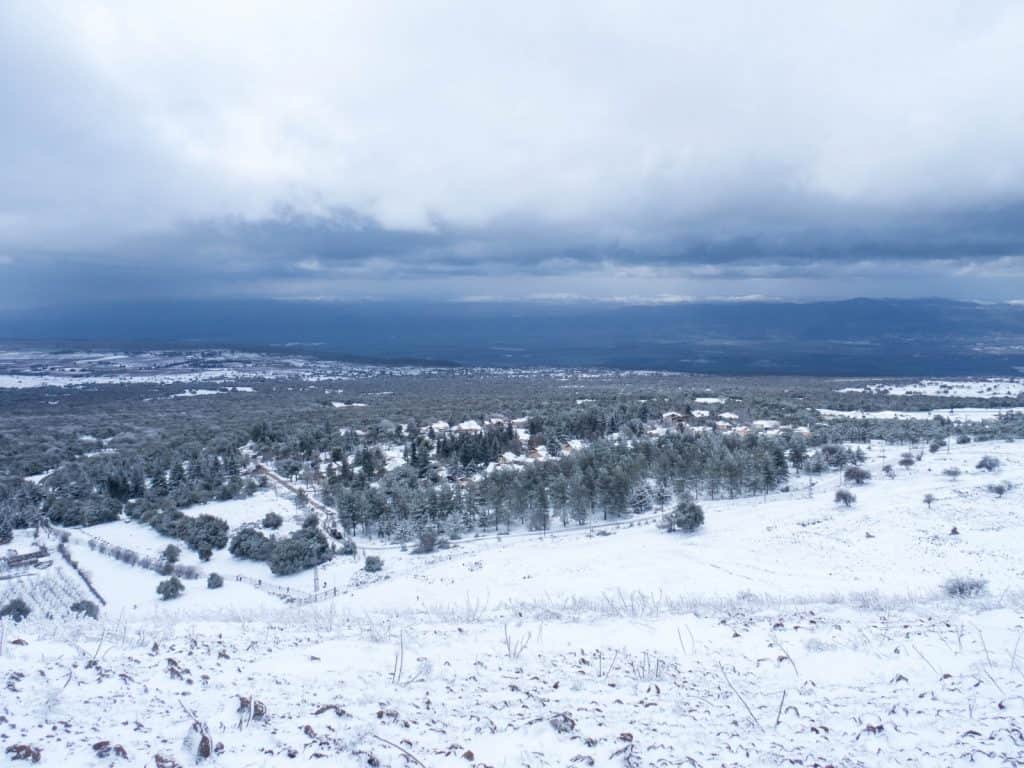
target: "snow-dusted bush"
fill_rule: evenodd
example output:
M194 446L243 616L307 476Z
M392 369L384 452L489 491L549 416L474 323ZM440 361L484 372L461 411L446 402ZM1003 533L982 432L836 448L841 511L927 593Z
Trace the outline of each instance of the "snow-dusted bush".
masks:
M343 540L338 549L338 554L352 556L356 555L358 551L357 545L355 543L351 538Z
M987 471L993 471L1000 466L1000 459L988 455L984 455L976 465L976 469L981 469Z
M223 577L216 573L210 573L207 579L207 587L210 589L218 589L222 587L224 583Z
M664 526L668 532L680 531L690 533L702 527L705 519L703 509L691 499L684 498L677 505L673 511L665 515L663 519Z
M0 609L0 619L9 618L17 623L28 617L32 610L22 598L13 598Z
M227 547L229 528L225 521L210 514L201 514L194 517L187 516L178 509L167 509L148 503L129 505L128 514L149 525L163 535L183 540L189 548L199 553L202 559L208 560L213 550Z
M99 613L99 609L95 602L87 600L82 600L71 604L70 609L71 611L79 615L94 619L98 619Z
M195 517L184 516L178 527L179 535L189 547L202 555L213 550L222 549L228 544L229 525L225 521L210 514L201 514ZM202 559L209 559L208 555Z
M954 577L949 579L944 583L943 588L946 594L951 597L960 598L966 598L979 596L985 592L987 587L987 580L981 578L969 577Z
M844 474L845 479L854 483L857 485L862 485L871 478L871 473L859 466L852 466L847 468Z
M239 530L232 539L228 551L235 557L259 561L268 561L274 551L275 541L268 538L254 527L248 526Z
M287 538L276 542L269 559L271 570L276 575L289 575L311 568L329 561L333 554L328 540L318 528L317 518L311 515L303 524L302 528L294 532Z
M840 489L836 491L834 499L836 503L841 504L847 507L851 506L856 501L856 497L853 493L846 489Z
M172 572L177 577L188 579L195 579L199 577L199 572L195 566L187 565L175 565Z
M987 490L994 495L1001 498L1003 496L1013 487L1009 482L1001 482L999 483L991 484L987 486Z
M261 524L263 528L274 530L280 528L283 523L283 520L282 516L274 512L268 512L264 517Z
M413 554L426 554L434 551L437 545L438 538L436 532L431 529L421 531L418 537L418 542L415 548L412 550Z
M172 577L160 583L157 588L157 593L164 601L178 598L183 592L185 588L182 582L176 577Z
M383 561L379 556L371 555L366 558L364 566L364 570L371 573L378 572L383 569Z

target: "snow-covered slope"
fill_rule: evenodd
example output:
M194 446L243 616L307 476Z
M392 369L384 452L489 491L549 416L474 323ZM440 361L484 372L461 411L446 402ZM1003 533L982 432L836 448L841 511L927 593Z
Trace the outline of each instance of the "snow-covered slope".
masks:
M909 395L955 397L998 398L1011 398L1024 394L1024 380L1003 378L987 378L983 379L953 380L949 379L931 380L927 379L907 384L894 384L878 383L840 388L837 392L860 392L883 393L894 396L905 396Z
M788 491L750 500L701 500L708 520L693 536L669 535L648 524L625 523L596 536L582 529L556 536L472 538L427 557L383 549L384 572L371 576L359 570L363 556L336 559L316 576L339 597L305 607L289 604L237 575L308 593L313 588L311 572L276 581L263 564L244 563L221 551L206 565L184 552L183 561L226 576L222 590L207 590L203 579L187 582L184 598L164 603L155 598L159 575L113 561L74 536L68 547L109 603L99 622L31 617L17 626L5 621L0 666L0 746L39 749L42 765L190 765L196 760L195 722L210 735L213 764L234 767L308 763L345 766L1009 765L1024 758L1024 521L1019 511L1024 485L1024 447L1017 442L950 446L887 478L882 465L896 465L903 447L865 445L872 477L849 508L834 504L838 475L792 478ZM155 553L168 541L137 524L117 523L98 529L105 540ZM233 527L284 507L270 493L245 502L225 502L222 511ZM960 601L944 595L941 584L953 575L987 579L987 594ZM975 468L984 454L1001 460L994 473ZM995 482L1010 487L1000 498L989 489Z

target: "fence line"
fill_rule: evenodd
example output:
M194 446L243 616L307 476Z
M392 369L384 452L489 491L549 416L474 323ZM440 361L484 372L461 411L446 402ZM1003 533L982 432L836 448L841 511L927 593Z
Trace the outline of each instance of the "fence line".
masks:
M101 605L107 605L106 601L94 586L76 561L72 559L63 541L58 544L57 550L65 561L79 577L89 590L92 595L98 600Z

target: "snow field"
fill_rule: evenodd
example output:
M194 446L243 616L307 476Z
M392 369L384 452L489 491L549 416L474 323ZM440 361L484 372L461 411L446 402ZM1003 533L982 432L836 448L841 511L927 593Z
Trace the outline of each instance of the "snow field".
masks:
M605 536L579 530L559 536L464 538L453 548L422 557L385 549L382 574L362 573L361 558L341 557L319 570L320 583L339 587L339 598L301 609L232 576L238 574L310 592L311 572L275 580L265 565L235 559L222 550L206 565L182 547L182 562L225 575L225 588L208 591L204 580L188 581L184 597L164 604L154 594L160 575L122 564L88 548L85 533L156 555L170 540L139 524L119 522L75 532L69 547L110 603L100 622L32 617L17 626L5 621L0 663L0 747L23 743L40 749L43 766L155 765L157 754L185 766L195 761L185 744L194 716L224 748L214 764L232 767L298 764L408 766L453 766L718 766L775 765L898 766L1009 765L1024 759L1024 550L1019 495L1024 492L1024 445L1010 441L957 445L929 454L907 469L897 466L903 446L863 445L872 477L849 509L833 502L840 475L792 476L788 491L747 499L700 499L708 522L693 536L674 535L628 520ZM234 529L274 510L294 526L296 511L289 497L265 491L247 500L214 503L188 511L220 515ZM944 596L940 585L953 575L986 578L988 594L963 602ZM120 744L128 758L98 757L94 744ZM237 711L242 696L266 706L265 717ZM984 454L1001 460L995 473L974 468ZM1014 486L1000 499L986 488L997 481ZM881 471L886 463L897 467L892 480Z
M1024 754L1019 722L1024 715L1024 684L1019 649L1022 603L1013 607L982 604L975 608L947 601L920 607L869 611L836 606L754 611L733 609L652 619L528 617L460 624L421 620L382 622L309 610L260 621L154 623L106 626L82 620L65 625L29 620L9 634L0 661L6 691L0 707L0 744L26 743L42 750L43 765L88 766L97 764L93 745L105 741L122 746L129 764L154 765L157 755L189 766L195 759L185 743L194 717L208 727L212 740L223 745L215 764L230 766L305 764L404 766L411 765L466 766L851 765L1007 765ZM240 696L262 705L240 708Z
M891 419L916 420L930 420L938 416L954 422L970 422L993 421L1005 414L1015 414L1024 413L1024 407L1011 407L1007 408L957 408L939 409L924 411L897 411L893 410L871 411L858 410L854 411L848 411L820 408L816 410L825 419L841 418L886 420Z
M908 384L895 384L877 383L861 386L847 387L836 390L841 393L846 392L861 392L884 393L895 396L919 395L932 396L990 398L1001 398L1016 397L1024 393L1024 380L1009 378L990 378L986 379L951 380L924 380Z

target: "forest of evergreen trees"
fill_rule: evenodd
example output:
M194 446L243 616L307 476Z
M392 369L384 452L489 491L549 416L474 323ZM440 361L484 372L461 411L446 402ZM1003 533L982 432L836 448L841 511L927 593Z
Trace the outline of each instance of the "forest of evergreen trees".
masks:
M181 541L204 557L228 545L237 555L267 561L277 573L314 565L354 535L409 542L426 532L451 538L521 528L538 530L664 511L679 501L761 494L786 487L794 473L813 474L858 463L859 456L840 445L878 438L906 445L1024 437L1024 418L1017 416L960 426L940 417L927 420L820 420L812 406L860 403L866 395L837 396L829 386L759 390L756 382L720 384L734 396L728 407L746 418L773 418L812 428L807 438L788 430L776 435L681 431L650 434L665 410L687 411L695 398L672 378L618 378L568 387L557 379L536 379L527 383L501 378L389 383L394 391L365 409L336 409L311 387L297 389L277 383L256 394L224 396L191 403L154 397L133 387L71 394L65 409L42 412L18 393L0 418L0 544L13 530L47 521L60 526L92 525L128 516ZM210 514L196 514L205 502L241 498L257 491L266 479L250 470L256 458L283 474L309 483L337 516L328 541L312 523L281 539L270 529L249 529L240 540L229 541L227 525ZM453 424L471 418L486 426L481 431L437 432L427 426L442 417ZM484 468L506 456L549 458L487 472ZM405 460L389 470L388 454Z

